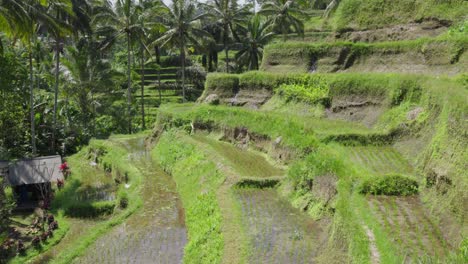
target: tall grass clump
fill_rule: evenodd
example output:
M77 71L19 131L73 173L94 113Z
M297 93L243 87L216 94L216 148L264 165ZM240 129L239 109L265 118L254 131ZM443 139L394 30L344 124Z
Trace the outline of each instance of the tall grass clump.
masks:
M218 171L215 164L207 159L204 154L193 145L184 140L183 133L168 131L161 136L157 145L152 152L153 158L159 162L164 170L172 175L177 184L177 188L186 211L186 222L189 240L185 248L184 263L221 263L222 255L224 244L224 240L221 231L221 222L222 218L216 197L216 190L224 179L223 175Z
M379 176L368 179L363 182L359 187L359 192L363 194L383 195L402 196L414 195L418 193L418 189L419 185L416 180L407 176L395 174L391 174L389 175Z

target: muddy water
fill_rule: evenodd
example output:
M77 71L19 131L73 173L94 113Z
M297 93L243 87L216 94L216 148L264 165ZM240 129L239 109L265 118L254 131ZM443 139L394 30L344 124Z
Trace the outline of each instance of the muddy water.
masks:
M242 220L245 227L246 225L252 248L251 253L250 262L255 263L272 263L283 264L281 263L302 264L313 263L313 260L320 245L318 239L320 228L313 220L298 210L294 208L286 201L279 197L275 189L260 189L248 188L234 191L240 202L242 209Z
M176 186L171 177L163 172L157 165L152 162L150 155L145 149L143 137L135 139L118 139L130 151L129 162L133 162L144 176L143 185L141 192L144 205L125 222L96 241L87 251L84 255L73 263L182 263L183 250L187 240L186 229L184 225L184 212L179 198L176 192Z

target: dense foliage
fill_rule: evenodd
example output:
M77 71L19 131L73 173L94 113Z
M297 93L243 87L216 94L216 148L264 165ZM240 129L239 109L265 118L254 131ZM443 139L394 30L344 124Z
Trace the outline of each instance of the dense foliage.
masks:
M134 132L146 128L145 108L152 107L144 96L147 82L143 74L146 68L155 69L158 77L159 99L155 106L162 104L161 90L164 84L159 79L171 77L161 75L162 65L178 67L174 87L182 90L182 100L195 100L197 94L190 89L202 90L206 71L226 71L259 68L264 46L271 40L274 32L303 34L302 14L295 2L279 0L262 3L262 15L254 15L252 3L239 4L236 0L217 0L203 4L185 0L175 0L167 5L161 1L118 0L114 4L108 1L34 0L23 1L9 0L0 2L0 27L5 34L0 34L0 53L2 57L0 64L2 99L5 103L0 110L1 119L0 154L4 158L75 152L79 146L85 144L93 137L106 137L113 133ZM224 62L218 64L218 55L220 44L225 54ZM205 69L192 64L191 55L195 61L201 61ZM134 99L137 86L141 91L140 99ZM234 50L237 54L229 59L229 50ZM280 11L285 9L288 15L283 19ZM190 81L195 88L187 86ZM305 7L305 2L297 4Z
M383 195L402 195L404 196L417 194L419 185L417 181L409 177L401 175L384 175L386 176L377 177L367 180L362 183L360 187L360 192L364 194Z

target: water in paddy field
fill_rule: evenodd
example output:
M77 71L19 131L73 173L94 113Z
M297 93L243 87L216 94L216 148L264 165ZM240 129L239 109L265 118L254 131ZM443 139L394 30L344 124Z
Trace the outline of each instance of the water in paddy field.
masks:
M179 198L176 191L176 186L171 177L164 172L151 159L150 153L145 149L144 138L136 138L134 139L118 139L130 152L129 159L141 172L144 176L141 193L144 204L141 208L122 224L116 227L108 233L97 240L87 251L84 256L77 259L73 263L182 263L184 247L187 241L186 229L184 225L184 212Z
M279 197L275 189L268 188L264 189L247 188L236 190L235 195L240 202L243 224L247 227L247 231L250 241L252 247L249 261L252 263L279 264L287 263L296 264L304 264L313 263L317 250L320 245L318 239L318 235L321 230L313 220L298 210L294 208L286 201Z

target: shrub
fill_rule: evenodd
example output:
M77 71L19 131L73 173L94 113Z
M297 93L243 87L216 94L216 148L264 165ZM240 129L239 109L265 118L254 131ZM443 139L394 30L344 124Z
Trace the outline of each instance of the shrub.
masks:
M196 89L203 89L207 74L206 70L201 66L197 64L198 65L191 66L186 68L185 73L185 78L190 81L194 85ZM182 74L182 70L180 68L177 72L177 79L181 79Z
M383 195L394 195L398 196L401 195L405 196L417 194L418 192L418 183L416 180L406 176L395 174L390 175L386 175L382 177L376 177L365 181L360 185L359 189L360 193L364 194Z
M242 89L256 90L257 89L264 89L273 91L279 84L281 78L276 74L264 72L252 71L239 75L239 87Z
M298 101L313 104L317 103L321 101L325 103L328 101L329 87L328 83L324 77L319 75L305 75L301 77L294 79L288 84L281 84L276 92L281 96L287 101Z
M229 91L235 92L238 90L239 82L239 76L234 74L212 73L207 76L207 77L205 85L206 90L215 90L219 89Z
M127 208L129 202L128 197L128 196L127 192L122 191L120 192L119 193L119 204L120 208L124 209Z
M65 214L72 217L91 218L108 215L113 214L115 206L115 202L111 201L100 201L98 202L84 202L71 205L65 210Z

